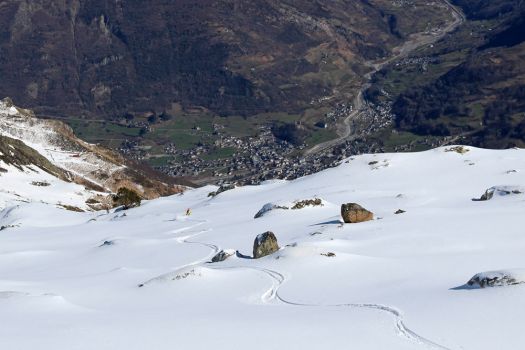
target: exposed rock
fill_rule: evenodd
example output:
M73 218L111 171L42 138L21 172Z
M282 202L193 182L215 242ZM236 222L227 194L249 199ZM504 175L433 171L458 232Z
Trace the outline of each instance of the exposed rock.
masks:
M234 252L236 253L235 254L237 258L244 259L252 259L254 258L248 255L245 255L238 251L238 250Z
M223 192L229 191L230 190L235 189L236 185L234 184L223 184L225 185L221 185L217 191L210 192L208 195L208 197L214 197L218 195Z
M397 215L401 214L406 213L406 211L401 209L399 209L394 213Z
M277 239L273 232L269 231L258 235L254 241L253 252L253 257L257 259L271 254L279 250Z
M182 280L187 279L199 278L210 272L211 270L198 265L190 265L181 268L177 270L158 276L138 285L138 287L144 287L151 284L158 283L163 283Z
M517 195L525 193L525 189L519 186L495 186L486 190L484 194L478 199L472 199L475 201L487 201L492 199L496 196L502 197L512 195Z
M23 142L17 139L1 135L1 128L0 130L0 161L8 165L14 166L16 168L21 171L30 167L35 166L60 179L66 181L70 181L71 177L70 173L56 166L34 149L28 146Z
M296 210L304 209L305 207L314 206L323 206L324 204L322 199L316 198L312 198L314 199L297 200L292 203L281 204L269 203L265 204L254 216L255 219L259 218L263 216L270 211L277 209L287 210L291 209Z
M322 200L318 198L313 198L315 199L308 199L294 202L294 205L290 208L293 210L302 209L308 206L323 206L323 204Z
M235 252L220 250L211 260L212 263L216 263L224 261L230 257L231 256L235 254Z
M182 271L182 272L176 275L171 279L174 280L179 280L187 278L191 276L196 276L200 277L201 276L201 272L195 268L193 268L191 269L186 271Z
M98 204L101 202L95 198L91 197L93 198L88 198L90 199L86 200L86 204L90 204L95 205L93 204Z
M31 185L39 187L46 187L50 186L50 183L46 181L35 181L31 182Z
M373 220L374 214L361 206L355 203L348 203L341 206L341 214L345 223L359 223L367 221Z
M525 270L521 269L514 269L512 270L508 270L492 271L479 273L472 277L467 283L468 286L475 287L483 288L488 287L505 286L514 285L525 283Z
M465 154L469 152L470 150L467 148L463 146L455 146L453 147L452 147L445 149L445 152L455 152L459 154Z
M271 203L267 203L256 213L254 217L255 219L259 218L263 216L270 211L274 210L275 209L282 209L287 210L290 208L285 206L281 206Z
M84 210L75 206L63 204L58 206L61 207L65 209L66 210L76 212L85 212Z
M321 253L322 256L331 257L335 257L336 255L336 254L332 252L329 252L325 253Z
M490 190L486 190L486 192L481 196L479 200L482 201L486 201L492 199L494 194L494 189L488 189Z

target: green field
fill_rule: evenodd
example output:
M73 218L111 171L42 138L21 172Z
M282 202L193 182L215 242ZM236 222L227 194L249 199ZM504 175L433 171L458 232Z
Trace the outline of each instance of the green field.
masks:
M150 129L147 133L139 127L128 127L126 120L110 121L93 121L74 119L67 121L77 135L88 142L97 143L113 148L118 148L124 140L137 140L142 148L149 152L148 163L153 166L164 166L177 159L172 156L164 155L164 147L168 144L173 144L177 150L190 150L199 145L206 145L211 148L211 152L199 156L206 161L213 161L232 157L238 149L230 147L220 148L213 145L220 138L214 131L214 125L218 128L221 135L243 138L248 137L257 137L263 127L277 123L294 123L300 121L306 126L310 134L305 143L310 147L337 137L334 129L321 129L314 127L315 123L323 119L325 114L329 112L330 108L319 108L317 109L308 109L301 114L273 113L264 113L246 118L238 116L220 117L205 111L197 110L190 112L178 112L168 120L158 120L150 125ZM147 123L146 117L134 117L132 123Z

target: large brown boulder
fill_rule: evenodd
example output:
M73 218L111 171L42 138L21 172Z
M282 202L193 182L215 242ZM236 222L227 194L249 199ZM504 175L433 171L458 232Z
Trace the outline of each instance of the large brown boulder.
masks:
M355 203L348 203L346 204L342 204L341 209L341 214L345 223L358 223L373 220L374 214L361 206Z
M273 232L268 231L257 236L254 242L253 251L253 256L255 259L263 257L271 254L279 250L277 239Z

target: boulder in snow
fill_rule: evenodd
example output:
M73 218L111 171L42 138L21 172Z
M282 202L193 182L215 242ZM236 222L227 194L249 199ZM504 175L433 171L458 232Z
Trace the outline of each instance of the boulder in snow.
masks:
M303 209L303 208L311 206L322 206L324 205L322 200L318 198L313 198L315 199L307 199L305 200L295 201L293 206L290 208L293 210Z
M485 272L479 273L472 277L467 283L468 286L475 287L483 288L487 287L504 286L515 285L525 283L525 269L515 269L511 270L502 270Z
M511 195L517 195L525 193L525 188L518 186L495 186L486 190L484 194L478 199L473 199L476 201L487 201L492 199L496 197L503 197Z
M255 219L259 218L263 216L267 213L273 210L278 209L286 209L284 210L290 209L286 206L282 206L272 203L267 203L256 213L254 217Z
M271 254L279 250L277 239L273 232L269 231L258 235L254 241L253 252L253 256L255 259L263 257Z
M208 197L214 197L224 192L235 189L236 188L236 184L222 184L216 191L208 193Z
M448 148L447 149L446 147L445 152L454 152L462 155L467 153L470 151L467 147L463 146L456 146Z
M267 213L273 210L277 209L290 210L288 209L295 210L299 210L308 207L324 206L325 202L319 198L314 198L312 199L296 200L290 203L290 202L275 204L277 203L267 203L255 214L254 218L259 218L263 216Z
M211 260L212 263L216 263L224 261L230 257L231 256L235 254L235 252L222 250L218 252Z
M345 223L358 223L373 220L374 214L358 204L354 203L349 203L341 205L341 214Z

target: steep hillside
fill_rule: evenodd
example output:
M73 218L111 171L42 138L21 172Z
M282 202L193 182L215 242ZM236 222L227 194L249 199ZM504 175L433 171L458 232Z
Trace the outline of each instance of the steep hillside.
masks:
M108 208L112 206L111 200L106 193L98 192L72 182L74 175L52 164L49 160L21 141L0 135L0 209L22 203L38 202L57 206L65 209L77 211Z
M319 99L331 97L341 100L350 94L366 68L362 61L384 57L409 34L443 22L450 16L439 3L374 0L291 1L259 0L241 2L228 0L213 1L207 0L148 1L147 6L137 1L84 0L66 1L34 0L7 0L0 3L0 74L3 80L0 95L12 97L17 104L51 116L66 116L79 115L117 118L124 115L171 111L173 104L178 103L187 108L201 106L219 115L253 115L270 111L301 113Z
M46 158L20 140L0 135L0 160L4 165L13 167L19 170L23 170L26 167L36 166L42 170L60 179L70 181L72 177L68 172L54 165ZM0 172L7 172L5 168L0 168Z
M110 151L83 141L77 138L68 126L58 121L36 119L31 111L18 108L13 105L11 101L6 99L0 102L0 160L6 165L13 169L23 172L32 167L38 168L62 180L77 183L99 192L115 192L121 187L126 187L134 189L144 197L149 199L181 192L183 188L174 184L174 179L164 182L154 176L126 166L124 159Z
M399 131L412 133L418 136L439 136L462 137L462 142L482 147L501 148L516 146L525 147L525 103L525 67L523 63L525 59L525 6L523 2L514 0L490 1L455 1L463 8L468 20L462 27L437 46L418 51L409 61L390 67L377 76L375 89L388 92L393 100L393 110L396 127Z

